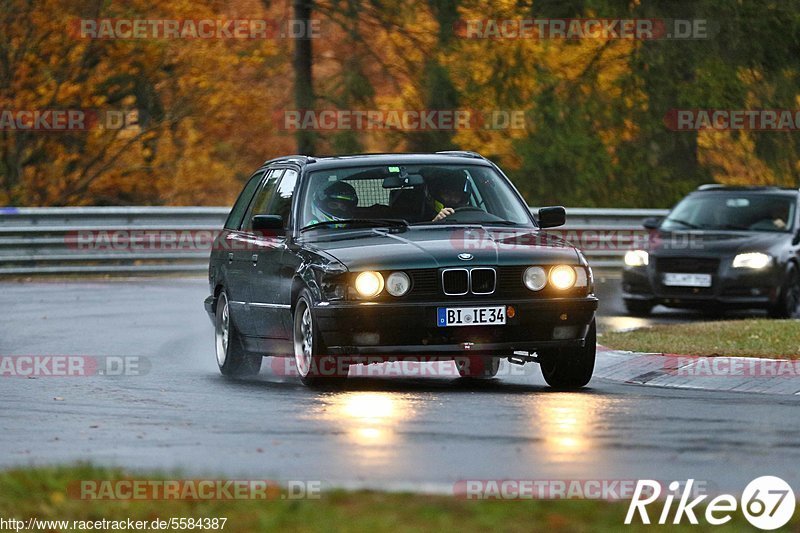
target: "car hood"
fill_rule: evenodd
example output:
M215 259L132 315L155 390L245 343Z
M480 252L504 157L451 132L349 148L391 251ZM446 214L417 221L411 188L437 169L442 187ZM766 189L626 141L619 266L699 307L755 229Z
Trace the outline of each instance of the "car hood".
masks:
M792 236L787 233L747 232L738 232L658 231L651 238L650 247L651 255L669 257L692 255L690 256L724 257L731 256L744 252L768 252L775 247L779 247Z
M448 226L444 227L412 227L398 231L379 229L317 232L314 236L303 236L302 245L325 254L342 263L350 270L377 269L410 269L478 265L500 266L506 265L555 264L561 263L576 264L579 260L578 252L573 246L556 236L534 229L490 229L479 226ZM470 254L472 258L461 259L460 254Z

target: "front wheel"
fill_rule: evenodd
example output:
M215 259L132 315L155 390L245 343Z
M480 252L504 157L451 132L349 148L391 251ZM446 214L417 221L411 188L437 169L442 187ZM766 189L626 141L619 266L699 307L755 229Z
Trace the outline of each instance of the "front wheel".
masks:
M216 358L220 371L223 375L240 377L258 375L263 358L259 355L252 355L244 350L237 330L231 316L229 302L226 292L223 290L218 297L215 315L215 336Z
M592 376L596 355L596 323L593 319L583 347L546 350L539 353L538 357L542 374L547 384L554 388L565 389L575 389L583 387L588 384Z
M795 317L800 311L800 275L797 268L791 266L788 270L785 282L783 286L777 303L771 308L768 311L771 318L785 319Z
M300 295L295 306L293 324L293 340L295 361L298 374L302 382L307 386L341 385L347 377L349 366L329 355L323 355L324 347L311 308L311 297L308 291L304 290Z

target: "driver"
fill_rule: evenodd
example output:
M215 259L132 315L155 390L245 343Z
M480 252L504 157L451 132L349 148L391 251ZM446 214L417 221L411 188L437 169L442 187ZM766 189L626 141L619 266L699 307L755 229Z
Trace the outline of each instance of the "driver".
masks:
M428 188L429 196L435 212L437 213L431 222L437 222L443 220L448 216L454 214L456 209L467 206L469 202L469 195L468 191L469 183L467 178L463 173L444 177L440 177L431 181Z
M765 212L762 218L750 226L750 229L762 231L781 231L786 230L789 224L789 203L782 203L780 204L774 204L769 207L769 211Z
M312 202L312 219L308 224L348 219L352 219L358 202L358 197L355 188L351 185L343 181L337 181L316 193Z
M774 227L779 230L783 230L788 227L789 213L789 203L781 203L783 204L773 206L771 212L771 221Z

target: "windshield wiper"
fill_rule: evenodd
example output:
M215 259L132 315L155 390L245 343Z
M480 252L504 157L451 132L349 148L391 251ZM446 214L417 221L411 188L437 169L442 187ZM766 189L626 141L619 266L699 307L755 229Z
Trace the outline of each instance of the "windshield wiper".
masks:
M683 220L677 219L667 218L666 221L668 222L672 222L677 223L689 228L694 229L700 229L700 226L691 223Z
M499 220L497 221L485 222L484 225L493 225L514 226L525 226L525 224L523 223L519 223L507 220Z
M321 227L342 225L372 227L406 227L410 224L403 219L383 219L377 218L375 219L349 219L325 221L315 223L305 226L299 230L302 232Z
M746 231L750 229L749 226L740 225L732 224L724 224L720 226L715 228L709 228L712 229L734 230L739 230Z

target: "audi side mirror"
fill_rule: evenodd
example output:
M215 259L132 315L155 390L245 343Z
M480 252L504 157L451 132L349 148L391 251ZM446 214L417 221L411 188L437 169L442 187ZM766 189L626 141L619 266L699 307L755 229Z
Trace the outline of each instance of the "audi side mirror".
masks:
M664 219L661 217L651 217L643 220L642 224L644 228L650 230L654 230L658 229Z

